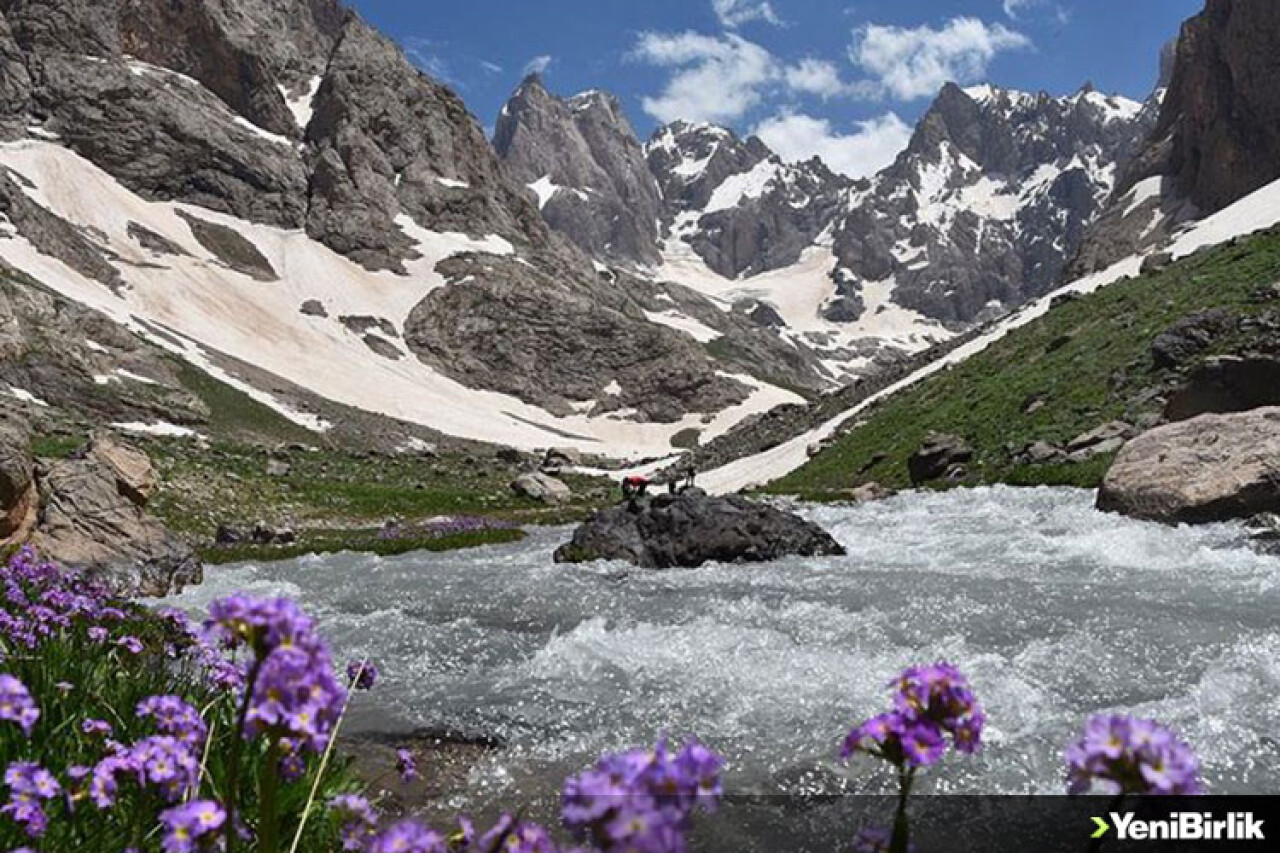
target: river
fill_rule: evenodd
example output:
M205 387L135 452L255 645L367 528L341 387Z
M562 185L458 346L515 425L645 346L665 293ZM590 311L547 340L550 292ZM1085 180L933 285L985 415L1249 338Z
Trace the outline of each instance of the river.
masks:
M569 531L541 528L520 544L461 552L384 558L347 554L211 569L206 584L174 601L194 609L232 591L293 596L317 617L342 658L369 654L384 670L375 706L358 715L501 736L508 746L476 769L457 806L525 796L606 750L695 734L727 757L729 790L759 792L814 790L886 791L889 777L864 764L845 774L834 759L845 730L888 704L887 681L908 664L948 658L967 671L990 717L986 749L976 758L950 757L922 783L932 793L1061 793L1061 751L1092 712L1115 711L1159 718L1177 730L1200 754L1208 787L1217 794L1280 791L1280 559L1255 553L1239 525L1173 529L1102 515L1092 509L1093 493L1073 490L993 488L907 495L862 507L812 507L801 510L847 546L849 556L656 573L616 565L555 566L550 556Z

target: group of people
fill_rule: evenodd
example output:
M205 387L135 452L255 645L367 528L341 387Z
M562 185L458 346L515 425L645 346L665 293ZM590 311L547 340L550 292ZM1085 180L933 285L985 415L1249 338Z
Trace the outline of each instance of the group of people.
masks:
M639 498L647 497L650 481L646 476L636 474L625 477L622 481L622 492L624 500L633 502ZM695 487L696 475L696 469L691 465L687 465L678 476L667 481L669 494L680 494Z

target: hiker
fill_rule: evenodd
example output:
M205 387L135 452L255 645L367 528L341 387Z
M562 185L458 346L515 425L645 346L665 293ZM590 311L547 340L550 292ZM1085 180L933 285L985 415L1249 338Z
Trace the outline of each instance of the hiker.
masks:
M646 496L649 483L646 477L638 475L631 475L623 479L622 484L622 491L624 499L630 501L634 501L638 498Z

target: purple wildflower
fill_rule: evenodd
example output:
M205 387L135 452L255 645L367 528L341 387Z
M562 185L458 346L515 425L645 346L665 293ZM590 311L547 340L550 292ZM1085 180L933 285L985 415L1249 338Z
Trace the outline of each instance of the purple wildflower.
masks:
M448 849L447 841L441 834L414 821L405 821L396 824L374 837L366 848L368 853L447 853Z
M95 719L85 719L81 724L81 729L82 733L92 736L109 736L114 732L113 727L106 721Z
M109 635L108 630L104 627L95 625L88 628L87 635L92 642L98 643L102 643L106 641Z
M313 624L293 602L284 599L254 600L240 595L215 602L211 607L211 627L221 631L230 644L248 644L256 656L257 677L251 686L244 737L251 740L262 734L294 740L301 746L318 753L324 750L330 734L346 703L346 692L335 677L327 645L316 635Z
M375 685L379 677L379 672L375 664L370 659L362 659L349 662L346 669L348 681L352 689L364 691L371 690Z
M16 723L29 738L33 729L40 716L40 711L31 697L26 687L20 680L9 674L0 674L0 720Z
M5 770L4 781L10 792L10 799L0 810L0 814L5 815L24 828L28 836L35 838L41 837L47 829L48 820L42 804L46 801L56 798L61 792L61 787L53 775L43 768L31 762L15 762Z
M956 750L963 753L973 753L980 747L985 715L963 674L952 664L940 663L930 666L909 668L893 683L897 688L892 711L869 719L849 732L841 748L841 756L845 761L857 753L865 753L899 767L919 768L935 764L944 756L946 748L945 735L950 735Z
M362 796L351 794L335 796L328 805L340 817L342 824L341 833L342 849L346 851L362 851L376 833L377 817L368 800Z
M419 777L416 759L410 751L405 749L398 749L397 755L396 769L404 782L411 782Z
M1081 738L1067 749L1065 756L1068 772L1068 791L1073 794L1087 793L1094 785L1108 793L1150 795L1190 795L1202 793L1198 761L1191 747L1158 722L1123 716L1098 715L1090 719Z
M116 643L116 645L133 655L138 655L142 653L144 649L143 643L137 638L133 636L126 636L119 639Z
M137 704L136 712L139 717L154 719L157 730L162 734L171 736L190 747L194 748L203 744L207 733L207 726L199 712L177 696L152 696Z
M217 802L198 800L169 809L160 814L160 821L164 829L162 848L166 853L186 853L211 847L218 837L218 832L226 820L226 812Z
M580 838L597 846L605 852L628 850L684 850L683 839L690 827L693 811L700 806L708 810L715 805L721 790L720 772L723 761L697 742L691 742L673 756L664 742L659 742L653 751L638 750L603 757L595 766L566 781L563 795L562 816L567 826Z

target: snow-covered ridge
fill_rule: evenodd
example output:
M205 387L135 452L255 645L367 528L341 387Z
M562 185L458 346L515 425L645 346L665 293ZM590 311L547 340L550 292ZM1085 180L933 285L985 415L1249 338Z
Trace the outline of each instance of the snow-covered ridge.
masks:
M87 160L60 145L31 140L0 145L0 166L17 173L30 199L72 223L113 254L125 286L119 294L44 253L16 233L0 239L0 258L66 297L101 312L310 429L323 431L330 425L220 368L218 354L238 359L334 402L433 428L451 435L526 449L567 446L618 457L665 455L674 433L695 427L719 435L747 416L800 398L789 392L755 383L749 400L720 413L706 425L698 414L671 424L640 423L612 417L559 417L510 396L471 389L434 371L417 358L390 359L373 351L337 319L343 315L385 317L399 329L414 307L433 289L452 286L434 269L441 260L463 251L514 255L515 247L497 235L478 240L461 234L432 232L403 215L396 221L422 256L406 264L408 275L369 271L297 231L270 227L188 205L143 200ZM236 231L259 250L281 277L268 285L227 268L195 239L182 211ZM134 222L182 249L183 255L160 254L143 248L128 232ZM302 315L300 306L311 299L323 303L331 319Z
M1065 293L1087 294L1127 277L1139 274L1144 257L1133 255L1105 270L1068 284L1008 317L989 332L912 374L817 428L768 451L741 459L700 476L699 484L715 493L728 493L772 482L802 467L808 460L808 447L834 436L838 429L876 403L984 350L1016 329L1026 325L1047 313L1056 297ZM1188 228L1167 249L1175 260L1186 257L1201 248L1219 244L1280 222L1280 180Z

